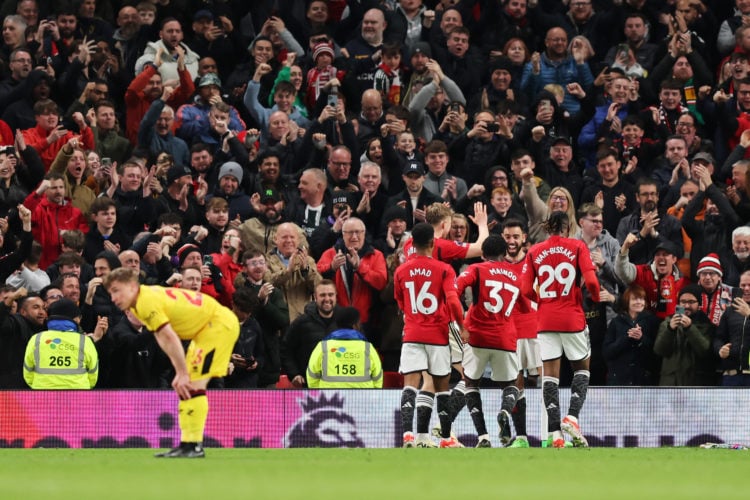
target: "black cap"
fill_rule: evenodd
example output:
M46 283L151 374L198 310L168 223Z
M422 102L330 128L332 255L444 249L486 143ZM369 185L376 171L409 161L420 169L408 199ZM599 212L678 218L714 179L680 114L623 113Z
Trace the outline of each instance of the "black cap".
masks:
M684 294L688 293L695 296L700 302L703 291L699 285L695 284L689 284L680 289L678 293L678 299Z
M279 191L273 188L267 188L260 191L260 199L261 203L265 203L267 201L277 202L283 200Z
M424 176L424 168L421 162L414 160L410 160L407 164L402 170L403 175L407 175L411 173L417 173Z
M661 250L665 251L671 255L678 256L678 250L675 245L670 242L666 240L661 240L657 245L654 252Z
M353 205L353 197L351 192L345 191L334 191L332 197L332 206L336 206L341 204L345 204L351 206Z
M400 219L406 222L408 219L408 214L405 208L396 205L390 207L385 211L383 215L383 219L386 225L393 220Z
M502 56L491 60L489 64L489 74L491 75L494 71L499 70L505 70L512 73L513 64L511 60L506 56Z
M167 173L167 185L169 186L178 179L183 176L192 175L191 170L187 166L179 165L175 165L170 167Z
M71 300L67 298L61 298L49 306L48 311L48 319L61 319L73 321L82 315L80 310L76 304Z
M558 136L554 138L552 142L552 146L562 143L563 143L569 146L572 146L571 139L567 136Z
M415 44L411 52L410 57L412 57L417 54L425 54L428 58L432 58L431 48L428 42L420 41Z

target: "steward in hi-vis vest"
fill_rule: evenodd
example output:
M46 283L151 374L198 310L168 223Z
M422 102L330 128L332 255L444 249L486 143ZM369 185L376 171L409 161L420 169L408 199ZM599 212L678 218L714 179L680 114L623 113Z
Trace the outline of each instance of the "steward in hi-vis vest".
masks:
M344 328L334 331L317 344L311 355L308 366L307 375L308 388L331 388L341 389L358 388L383 388L382 368L379 356L376 350L356 328L359 322L359 313L354 307L344 307L336 319L337 323Z
M49 306L48 330L35 334L28 342L25 354L23 369L25 382L33 389L92 389L96 383L98 376L98 355L92 339L79 331L78 320L80 320L81 312L72 300L63 298Z

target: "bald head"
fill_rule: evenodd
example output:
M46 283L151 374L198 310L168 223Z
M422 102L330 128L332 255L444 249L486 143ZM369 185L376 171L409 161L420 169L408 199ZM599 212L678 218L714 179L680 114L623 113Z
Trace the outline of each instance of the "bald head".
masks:
M383 112L383 104L381 94L376 89L369 89L362 93L361 102L362 115L368 122L375 122L380 118Z

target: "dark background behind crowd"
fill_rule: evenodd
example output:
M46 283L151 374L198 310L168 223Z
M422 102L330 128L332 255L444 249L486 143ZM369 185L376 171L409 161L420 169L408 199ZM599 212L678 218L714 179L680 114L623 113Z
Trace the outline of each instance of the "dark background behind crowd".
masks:
M401 326L390 282L413 224L424 221L431 203L448 203L454 210L450 238L473 242L477 232L471 221L475 201L487 204L490 231L502 234L506 221L522 221L529 245L546 238L540 224L551 210L568 211L579 238L589 244L602 286L613 297L607 304L586 303L592 346L592 385L747 385L750 381L745 324L750 311L750 184L747 155L750 137L750 0L504 0L234 0L76 1L3 0L0 60L0 277L5 284L0 305L0 388L22 388L21 365L28 338L45 328L45 306L64 296L81 305L81 331L94 334L100 358L99 388L168 387L169 365L150 332L113 305L101 284L103 276L120 265L140 270L143 283L202 290L234 309L243 324L230 376L215 384L225 387L273 387L282 373L303 386L307 358L317 342L336 327L336 307L352 305L360 311L363 332L379 350L386 370L397 371ZM336 303L326 298L325 287L335 287Z

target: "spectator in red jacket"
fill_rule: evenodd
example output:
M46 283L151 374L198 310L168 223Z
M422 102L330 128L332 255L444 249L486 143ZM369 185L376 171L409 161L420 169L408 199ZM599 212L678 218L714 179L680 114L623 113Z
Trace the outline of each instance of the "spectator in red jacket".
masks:
M34 111L36 126L22 131L27 146L31 146L37 150L47 171L60 150L71 139L77 136L83 149L88 150L96 148L93 133L80 112L73 113L72 117L79 130L75 132L67 129L60 122L61 113L57 104L49 99L41 99L34 104Z
M365 240L365 226L361 219L350 217L342 226L342 240L323 253L317 265L318 270L324 278L333 280L336 285L338 303L342 306L352 306L359 310L362 322L362 330L369 339L374 326L370 320L370 315L375 295L384 289L387 283L387 270L384 255Z
M65 185L63 175L59 173L49 172L37 189L26 198L24 204L32 213L32 232L34 239L42 245L43 251L39 265L40 269L45 269L51 264L56 261L61 252L62 235L65 231L79 229L85 234L89 228L86 218L79 209L74 207L69 199L65 197Z
M126 136L132 144L136 144L137 140L139 125L154 100L162 96L164 83L170 84L175 90L166 103L175 110L185 103L195 91L194 82L184 63L184 51L177 50L180 54L177 61L178 65L179 85L174 81L170 82L162 82L162 77L158 70L160 59L146 65L141 73L132 80L125 93L126 121Z

